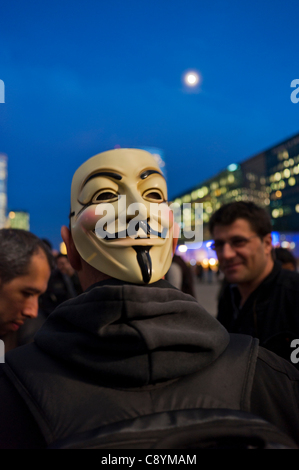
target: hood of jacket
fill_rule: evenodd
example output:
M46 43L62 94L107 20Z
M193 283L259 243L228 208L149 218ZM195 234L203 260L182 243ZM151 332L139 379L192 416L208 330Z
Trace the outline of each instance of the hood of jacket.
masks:
M35 337L36 345L53 358L91 375L93 381L107 385L127 388L155 384L197 372L217 359L226 348L229 342L229 335L222 325L212 316L203 309L194 298L172 287L167 281L161 280L150 285L142 286L111 279L94 285L81 295L62 304L50 315Z

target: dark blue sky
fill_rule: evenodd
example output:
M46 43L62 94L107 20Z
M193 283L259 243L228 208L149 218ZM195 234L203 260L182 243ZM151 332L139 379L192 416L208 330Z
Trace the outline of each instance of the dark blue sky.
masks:
M85 160L95 154L116 147L156 147L163 150L166 163L170 198L188 189L234 162L239 162L299 132L299 105L291 102L291 81L299 78L298 55L299 33L299 2L290 0L236 1L164 0L145 2L140 0L80 1L2 0L0 16L0 78L5 82L5 103L0 105L0 151L8 155L8 210L29 210L31 217L31 230L39 236L49 238L57 248L60 242L60 226L68 222L70 186L73 172ZM189 69L196 69L202 75L202 82L196 92L187 91L182 82L182 74Z

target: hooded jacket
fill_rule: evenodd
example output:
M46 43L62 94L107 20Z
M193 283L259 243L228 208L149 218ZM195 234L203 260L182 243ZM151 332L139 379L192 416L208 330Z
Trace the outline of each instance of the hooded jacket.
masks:
M186 409L232 409L252 412L270 421L298 442L299 428L299 374L291 365L265 350L260 351L254 338L238 335L230 336L221 324L201 307L194 298L181 292L162 280L147 286L138 286L115 280L109 280L94 285L83 294L59 306L48 318L36 336L34 343L14 350L7 354L0 379L0 447L20 448L17 432L23 436L22 445L26 447L43 448L58 440L104 426L153 413ZM12 409L18 414L18 432L13 425L9 414Z

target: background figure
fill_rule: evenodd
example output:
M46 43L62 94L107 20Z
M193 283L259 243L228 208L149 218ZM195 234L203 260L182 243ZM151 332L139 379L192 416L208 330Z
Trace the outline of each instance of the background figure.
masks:
M261 346L272 351L291 362L291 343L293 339L299 338L299 274L282 268L281 263L273 259L272 232L271 218L266 211L251 202L235 202L224 205L213 214L210 220L210 231L214 241L213 247L217 254L219 266L225 276L220 294L218 306L218 319L229 332L247 334L259 339Z
M166 274L165 279L171 284L183 292L191 295L195 298L194 283L193 274L192 270L180 256L174 254L171 266Z
M195 270L197 278L201 283L203 280L203 276L204 272L203 267L201 263L200 263L196 265L196 272Z
M280 247L278 247L274 249L274 259L275 259L281 263L283 269L291 270L292 271L296 271L297 269L297 263L296 259L293 255L288 249Z
M4 341L6 352L30 340L31 334L36 331L41 324L40 321L38 301L41 294L46 291L47 286L53 264L53 258L47 247L40 239L30 232L24 230L10 229L2 229L0 232L0 338Z
M82 289L76 272L69 263L67 256L60 253L55 257L55 268L50 277L47 290L40 298L40 309L43 315L46 317L60 304L82 293Z
M68 259L67 255L61 254L61 253L56 256L56 262L57 268L65 277L66 283L67 283L70 294L73 298L77 295L79 295L83 292L82 289L78 276L76 272L71 265Z

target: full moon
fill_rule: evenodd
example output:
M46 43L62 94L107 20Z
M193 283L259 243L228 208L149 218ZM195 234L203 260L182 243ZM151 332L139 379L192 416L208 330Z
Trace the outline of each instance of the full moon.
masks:
M184 77L185 85L193 87L199 84L200 78L199 74L197 72L191 71L193 72L187 72Z

